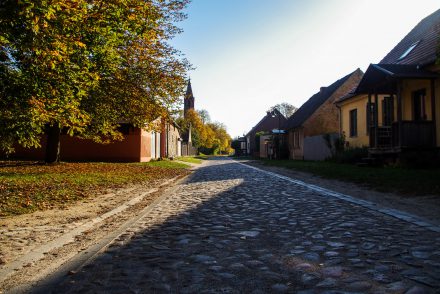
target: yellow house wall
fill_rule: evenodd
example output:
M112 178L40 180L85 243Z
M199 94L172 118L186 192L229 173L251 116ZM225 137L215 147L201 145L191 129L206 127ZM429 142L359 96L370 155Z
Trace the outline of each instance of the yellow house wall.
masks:
M426 89L426 95L425 108L428 121L432 119L431 104L431 99L430 80L404 80L402 87L402 120L413 120L412 105L412 92L422 89Z
M431 88L429 80L407 80L403 82L402 89L402 116L403 120L413 120L412 105L412 92L422 89L426 89L425 112L426 112L427 120L432 120ZM435 83L435 88L436 108L435 112L436 118L436 143L437 147L440 147L440 85L440 81L438 78Z
M436 133L437 147L440 147L440 80L438 79L437 78L435 85L436 104L435 107L436 105Z
M346 140L349 144L350 147L361 147L369 145L369 136L367 135L366 122L366 109L368 101L367 96L362 95L351 99L346 101L341 107L341 129L345 136ZM355 137L350 137L349 115L350 111L356 109L357 109L357 119L358 135Z

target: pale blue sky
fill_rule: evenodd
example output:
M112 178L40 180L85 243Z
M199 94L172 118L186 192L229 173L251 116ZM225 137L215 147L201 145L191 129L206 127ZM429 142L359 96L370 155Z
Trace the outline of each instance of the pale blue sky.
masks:
M435 0L254 0L194 0L187 9L188 19L178 25L185 31L171 42L177 49L181 50L196 69L190 73L196 109L206 109L214 120L224 123L233 137L246 133L265 115L265 111L277 103L286 102L299 107L322 86L326 86L358 68L365 70L370 63L376 63L402 39L421 19L440 8L440 2Z

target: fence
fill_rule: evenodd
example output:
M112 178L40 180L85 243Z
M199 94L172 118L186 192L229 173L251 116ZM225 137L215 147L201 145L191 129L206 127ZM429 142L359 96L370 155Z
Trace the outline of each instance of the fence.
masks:
M324 138L323 135L313 136L304 138L304 160L324 160L332 156L332 150L329 149L327 141ZM337 134L330 134L330 139L333 146L335 141L340 136Z
M182 156L192 156L197 155L197 149L190 143L182 143L181 152Z

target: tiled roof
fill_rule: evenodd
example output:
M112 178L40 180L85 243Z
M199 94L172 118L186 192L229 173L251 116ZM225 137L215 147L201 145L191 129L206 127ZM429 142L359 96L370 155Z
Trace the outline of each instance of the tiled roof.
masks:
M254 132L255 131L271 131L269 130L261 130L260 125L263 124L264 121L268 119L271 119L272 117L271 113L268 111L264 117L245 135L247 136ZM276 116L278 117L279 115L280 119L280 128L282 128L285 124L286 119L284 115L277 109L276 108L272 111L276 112Z
M432 63L436 60L439 43L440 29L440 9L425 18L416 25L381 61L380 64L415 64L424 65ZM403 58L401 58L404 54L412 45L415 45L413 49Z
M353 72L338 80L329 86L321 88L321 91L315 94L304 103L288 120L285 127L286 129L290 129L298 127L302 125L322 104L329 99L336 90L345 83L354 72Z
M428 71L415 64L371 64L368 68L353 94L365 94L370 93L375 90L384 93L396 92L396 83L385 83L382 81L386 81L390 78L435 78L439 76L439 74Z
M356 96L356 91L358 84L352 88L349 92L338 99L335 103L338 103L349 99L355 96Z

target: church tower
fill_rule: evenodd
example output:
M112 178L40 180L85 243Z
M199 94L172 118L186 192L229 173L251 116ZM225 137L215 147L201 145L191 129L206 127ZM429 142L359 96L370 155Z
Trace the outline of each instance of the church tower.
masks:
M191 82L189 78L186 93L184 99L184 116L186 116L187 111L191 109L194 109L194 101L195 99L192 91Z

